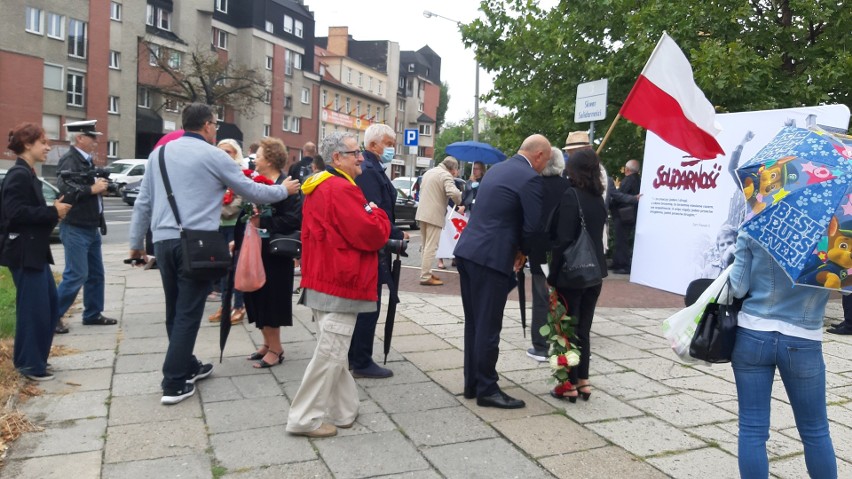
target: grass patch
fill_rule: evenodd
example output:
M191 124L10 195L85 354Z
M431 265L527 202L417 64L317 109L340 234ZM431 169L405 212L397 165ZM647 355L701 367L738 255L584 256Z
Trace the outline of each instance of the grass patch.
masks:
M15 332L16 314L15 297L16 299L16 289L14 285L10 271L3 266L0 270L0 339L14 337Z
M212 466L212 475L214 479L218 479L224 476L228 471L228 469L222 466L217 465L213 465L215 466Z
M13 344L12 339L1 339L0 344L0 458L4 457L9 444L24 432L37 431L42 429L29 421L16 407L18 401L41 394L41 390L31 383L23 379L15 369L12 362ZM3 464L2 459L0 459L0 468Z

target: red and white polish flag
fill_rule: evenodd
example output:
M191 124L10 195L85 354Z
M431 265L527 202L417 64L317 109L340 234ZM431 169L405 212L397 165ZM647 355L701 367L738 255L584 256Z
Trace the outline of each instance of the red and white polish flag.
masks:
M620 113L623 117L651 131L671 145L682 150L699 159L712 159L724 152L715 137L722 129L716 122L714 108L695 83L690 63L673 39L664 32L661 38L622 107Z

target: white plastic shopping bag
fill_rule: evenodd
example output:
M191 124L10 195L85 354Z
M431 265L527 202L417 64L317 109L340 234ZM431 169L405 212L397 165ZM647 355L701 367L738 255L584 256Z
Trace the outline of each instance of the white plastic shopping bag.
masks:
M448 212L445 220L445 224L440 236L438 247L436 254L436 258L454 258L453 253L459 238L461 234L468 222L468 218L451 207L447 207Z
M689 349L698 323L701 318L705 308L710 303L716 301L726 284L732 267L728 266L713 282L693 304L677 312L665 320L662 325L664 337L669 340L670 345L674 352L682 361L692 363L701 362L690 356Z

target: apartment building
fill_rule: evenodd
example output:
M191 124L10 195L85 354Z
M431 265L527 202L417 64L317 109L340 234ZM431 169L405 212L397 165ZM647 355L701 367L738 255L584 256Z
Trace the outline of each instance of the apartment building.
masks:
M433 165L437 111L440 95L440 81L441 59L430 47L425 46L416 51L400 51L400 70L397 88L397 130L416 129L420 132L416 153L408 153L409 160L406 165L406 172L415 177ZM408 168L414 166L413 174Z

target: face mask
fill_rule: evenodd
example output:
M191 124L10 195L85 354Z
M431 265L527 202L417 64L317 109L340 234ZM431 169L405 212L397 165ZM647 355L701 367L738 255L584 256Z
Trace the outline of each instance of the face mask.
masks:
M395 149L392 147L385 147L381 158L383 163L388 163L392 161L395 153Z

